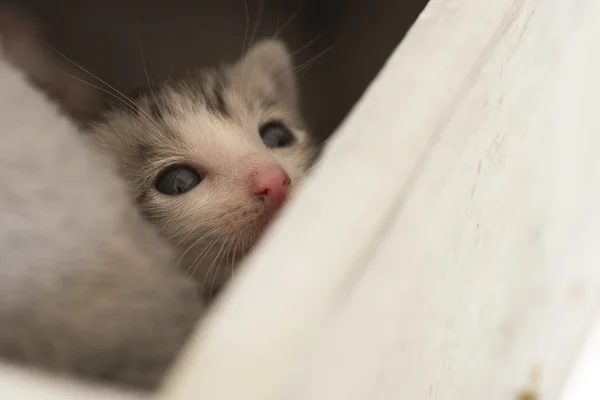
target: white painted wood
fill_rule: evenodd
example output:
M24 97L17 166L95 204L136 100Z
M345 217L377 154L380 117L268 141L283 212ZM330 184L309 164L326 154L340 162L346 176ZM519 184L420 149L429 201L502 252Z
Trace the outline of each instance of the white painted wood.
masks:
M572 115L579 124L572 132L580 132L588 137L596 137L600 131L600 121L597 116L598 112L598 93L600 93L600 80L597 73L600 67L600 51L598 51L597 43L600 36L600 24L598 24L598 15L600 15L600 2L589 2L586 7L579 7L579 18L578 33L572 43L565 58L573 69L570 89L571 99L575 98L579 101L572 106ZM562 400L594 400L600 398L600 381L597 376L600 369L600 310L597 310L594 319L590 322L588 332L572 369L561 397ZM588 235L587 252L582 253L581 258L589 257L590 268L598 267L598 236ZM591 181L593 187L597 187L597 177ZM598 209L589 214L597 218ZM590 158L594 156L591 149Z
M30 371L23 369L0 365L0 399L29 400L79 400L83 399L104 400L138 400L145 398L138 394L117 390L105 388L101 386L84 384L70 380L59 379L36 371Z
M598 371L600 371L600 315L597 315L587 340L580 354L568 380L565 389L562 394L561 398L565 400L595 400L600 398L600 382L598 379Z
M584 66L596 52L591 29L600 19L600 13L592 0L498 0L490 3L477 0L432 1L327 150L324 161L279 224L275 235L253 256L203 330L199 332L161 394L164 399L444 399L505 399L533 393L545 399L558 398L600 295L599 250L594 245L600 238L600 168L596 160L600 150L600 137L588 99L600 89L594 70Z

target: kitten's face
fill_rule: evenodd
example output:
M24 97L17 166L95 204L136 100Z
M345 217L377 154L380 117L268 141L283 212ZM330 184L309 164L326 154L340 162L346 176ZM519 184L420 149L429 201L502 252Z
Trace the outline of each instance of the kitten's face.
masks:
M257 45L237 64L220 70L201 72L158 88L136 99L142 110L137 112L124 108L107 112L101 121L89 128L97 142L115 156L132 189L142 211L181 251L180 265L207 290L220 285L232 272L233 267L258 239L291 190L299 184L312 158L313 148L297 110L295 84L290 56L279 42L269 41Z

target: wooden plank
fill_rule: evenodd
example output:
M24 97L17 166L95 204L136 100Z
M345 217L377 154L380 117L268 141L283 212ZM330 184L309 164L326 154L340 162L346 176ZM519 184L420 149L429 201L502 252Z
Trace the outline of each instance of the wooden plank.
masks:
M566 71L572 77L563 81L565 88L565 103L570 103L570 107L565 105L573 121L568 131L571 136L571 148L588 148L588 166L577 176L572 175L582 186L589 185L588 191L582 191L584 196L573 196L571 211L578 208L579 199L589 201L586 195L598 187L598 176L593 174L598 171L597 153L599 149L595 146L590 146L589 143L595 141L600 131L600 121L597 116L598 112L597 99L600 92L600 80L597 72L600 68L600 52L597 45L600 29L598 21L600 14L600 3L592 1L583 2L575 9L576 25L574 38L565 55L566 64L570 70ZM600 369L600 312L597 312L591 321L575 363L569 374L567 382L560 398L564 400L594 400L600 398L600 381L597 374ZM580 258L587 258L591 268L598 268L598 237L590 234L587 239L589 252L580 254ZM591 209L589 215L593 223L597 221L598 209ZM573 165L574 157L567 163Z
M434 379L441 370L430 363L443 359L443 348L418 337L414 329L402 333L399 328L419 321L422 328L442 329L441 320L426 324L397 304L373 319L367 317L379 302L405 301L414 309L425 293L439 301L422 314L436 310L438 319L449 318L459 309L449 306L437 296L450 290L466 291L465 281L473 280L487 287L494 282L483 275L471 276L472 268L492 259L492 252L476 253L474 233L462 226L465 209L461 198L472 186L480 157L490 157L484 170L497 173L478 189L473 207L498 199L498 207L506 213L514 198L506 197L508 177L534 162L523 158L522 150L513 155L525 130L536 132L525 144L542 146L538 162L548 162L551 145L539 143L541 126L535 117L527 119L528 108L536 109L521 96L540 90L537 100L555 100L557 92L544 87L556 76L548 65L537 65L537 56L553 62L552 52L563 47L559 36L547 28L562 21L558 1L547 1L537 17L542 1L432 1L328 148L323 162L280 222L274 235L254 256L188 349L163 392L164 398L275 399L290 389L299 398L363 398L373 387L374 365L384 357L381 346L412 334L414 343L428 348L429 359L416 364L433 369L424 376ZM515 233L517 217L528 217L536 200L544 200L543 186L527 187L542 172L538 166L520 182L530 199L511 220L513 225L496 225L492 231L502 250L526 252L508 239ZM431 275L441 267L460 268L454 278L433 286L424 280L406 295L399 294L412 286L421 266ZM402 316L386 337L361 333L360 327L381 323L396 310ZM398 393L427 395L419 385L436 381L421 379L390 391L370 392L383 397ZM491 152L509 145L512 164L495 166ZM383 269L390 258L408 266L377 275L377 286L367 274ZM470 215L469 223L474 227L480 218L487 225L494 214ZM530 86L511 85L524 67ZM441 220L433 220L418 203L433 206ZM450 240L457 253L445 260L447 242L437 243L441 239ZM383 257L368 261L381 240ZM426 251L436 249L439 259L432 265ZM497 278L506 264L496 264L493 276ZM396 294L378 298L380 287ZM384 237L393 218L392 240ZM533 271L526 280L532 285L538 277ZM398 363L403 353L398 350L392 359ZM545 210L534 216L544 218L552 213ZM455 190L443 184L454 181L458 186ZM474 133L481 133L485 139L473 140ZM540 112L550 110L546 104L539 106ZM346 364L334 360L344 354ZM511 102L500 108L507 95ZM354 334L342 328L358 328ZM543 78L534 79L539 68ZM364 358L374 364L360 365ZM550 172L543 184L550 185Z
M576 5L567 1L525 1L510 28L499 41L465 99L449 121L411 193L393 219L393 225L365 271L327 323L296 372L296 377L283 399L476 399L557 398L600 298L599 243L600 168L596 159L600 151L597 122L589 123L594 113L582 114L581 105L589 100L581 94L598 93L593 71L581 54L598 52L582 45L582 37L575 27L585 21L573 19ZM581 55L572 50L579 43Z
M568 380L564 390L561 396L562 400L595 400L600 398L600 382L598 379L598 372L600 369L600 315L597 315L580 354Z
M0 398L4 399L53 400L78 400L83 399L106 400L140 400L149 397L127 391L117 390L101 386L89 384L68 379L57 378L34 370L28 370L0 364Z

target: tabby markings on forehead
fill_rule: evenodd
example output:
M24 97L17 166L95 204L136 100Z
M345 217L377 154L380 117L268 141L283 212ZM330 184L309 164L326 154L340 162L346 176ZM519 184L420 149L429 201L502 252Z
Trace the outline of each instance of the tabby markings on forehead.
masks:
M229 83L227 77L223 71L216 70L206 74L197 86L204 104L208 110L223 117L230 117L229 111L225 97L225 93L228 88Z

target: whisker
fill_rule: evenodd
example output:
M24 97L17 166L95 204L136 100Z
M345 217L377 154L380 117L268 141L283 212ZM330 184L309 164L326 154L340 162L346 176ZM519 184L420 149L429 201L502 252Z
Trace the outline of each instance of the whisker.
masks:
M226 262L225 267L234 268L236 268L235 267L239 261L240 257L238 256L238 252L240 244L240 242L243 238L243 236L239 233L234 236L234 237L231 241L232 244L230 249L229 250L229 255L227 258Z
M229 254L231 250L233 242L232 240L227 241L229 242L223 253L223 254L216 264L216 266L211 283L210 290L214 289L216 279L218 276L220 267L222 267L222 261L225 261L225 266L227 266L229 262L228 260L229 258Z
M75 80L94 88L103 92L109 95L122 102L125 106L129 107L133 111L137 111L137 109L123 99L112 92L106 89L94 84L90 83L83 79L76 76L65 71L60 72L64 74ZM154 125L155 124L151 124L151 126L156 132L160 133ZM150 121L145 121L148 122Z
M211 235L216 232L216 228L211 230L203 234L190 245L186 248L186 250L182 253L178 259L177 264L176 262L177 267L179 267L182 260L189 251L193 248L199 243ZM189 266L188 269L189 271Z
M249 27L250 22L249 17L249 12L248 7L247 0L243 0L245 11L246 24L245 25L244 37L242 47L242 57L246 52L246 50Z
M259 10L256 21L254 25L252 33L249 42L249 47L250 45L251 47L254 42L263 14L264 10L265 0L260 0Z
M231 251L231 260L227 259L227 265L233 265L237 263L238 255L239 244L240 240L243 237L239 234L234 237L235 239L232 246Z
M273 36L274 37L276 37L283 33L283 32L288 25L295 19L300 12L302 8L305 4L307 0L303 0L299 5L297 8L281 27L277 29Z
M211 263L204 276L204 278L201 285L201 290L204 290L207 279L209 278L212 271L215 267L217 258L223 249L225 245L228 242L224 241L223 241L217 253L217 254Z
M280 22L282 9L281 1L279 4L277 18L275 29L275 31L272 37L273 38L277 37L276 36L276 34L279 29Z
M312 45L313 44L321 38L325 32L325 30L322 30L316 35L308 42L292 52L291 51L291 56L293 56L301 52Z
M221 265L222 267L223 258L227 255L230 244L229 241L225 241L223 246L213 261L207 277L208 278L212 277L210 285L208 288L208 290L212 291L215 281L218 276Z
M334 47L331 45L307 61L299 65L295 68L287 73L282 75L278 77L278 81L284 79L291 75L298 74L303 71L307 69L319 60L323 56Z
M326 48L307 61L301 64L294 69L292 73L297 74L307 69L320 59L322 57L333 48L333 45L331 45Z
M216 238L211 242L210 246L208 246L202 251L191 265L193 268L190 276L194 276L196 272L197 269L200 265L204 259L209 253L215 245L219 242L219 238Z
M229 261L229 257L231 254L232 247L233 243L233 238L229 238L231 239L226 240L227 245L222 253L219 258L217 264L217 269L225 263L226 265Z
M120 97L108 90L99 86L84 80L84 79L78 77L63 70L61 73L75 80L94 88L114 97L116 99L120 101L125 105L129 107L133 110L136 111L136 109Z
M105 85L116 93L120 95L125 100L131 103L139 112L143 113L150 118L150 122L152 122L155 124L157 129L161 129L158 125L152 121L149 114L144 111L137 103L110 84L103 80L72 60L50 44L46 45L64 59L79 69L100 82Z
M193 275L199 265L214 246L214 245L220 241L219 237L216 237L210 241L209 242L199 253L194 260L190 265L190 269L189 267L188 270L193 268L191 275Z
M140 56L146 79L149 88L154 101L161 112L165 112L161 109L161 105L158 101L156 97L155 92L153 88L148 70L146 60L140 35L139 26L136 18L134 18L134 24L136 36L136 40L138 45Z
M246 251L247 245L247 239L245 236L243 239L242 237L241 248L245 251ZM230 277L233 277L235 269L235 265L231 265L230 268ZM237 261L239 261L238 259Z

